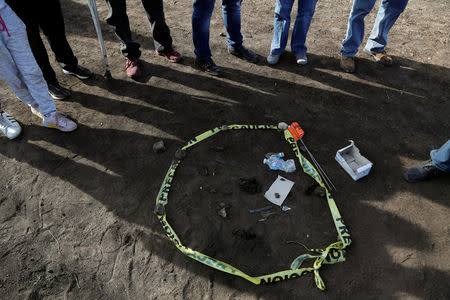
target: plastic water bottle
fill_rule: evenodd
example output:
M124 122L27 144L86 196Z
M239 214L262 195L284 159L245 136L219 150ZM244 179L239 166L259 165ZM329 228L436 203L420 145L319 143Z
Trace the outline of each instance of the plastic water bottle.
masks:
M273 154L268 158L263 159L263 163L268 165L270 169L275 170L281 170L287 173L290 173L295 171L296 170L295 163L293 159L290 159L286 161L283 160L284 154L282 153L276 153L278 154Z

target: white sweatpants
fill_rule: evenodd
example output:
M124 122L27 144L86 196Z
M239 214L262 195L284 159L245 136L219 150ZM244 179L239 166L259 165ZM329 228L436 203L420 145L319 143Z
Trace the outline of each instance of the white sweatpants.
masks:
M0 9L0 76L11 88L18 98L27 104L32 105L39 104L39 111L43 116L56 111L54 100L48 95L48 86L36 61L31 51L27 37L26 27L7 4L4 8Z

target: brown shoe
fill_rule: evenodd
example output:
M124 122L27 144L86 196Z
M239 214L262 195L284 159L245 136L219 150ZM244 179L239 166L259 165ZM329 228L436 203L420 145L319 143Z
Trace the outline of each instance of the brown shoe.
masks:
M369 55L373 57L376 62L380 62L382 64L386 66L390 66L393 64L393 60L391 56L387 55L387 54L385 51L378 53L371 52L370 50L364 49L364 52Z
M354 73L355 71L355 66L354 57L341 56L340 65L341 69L348 73Z

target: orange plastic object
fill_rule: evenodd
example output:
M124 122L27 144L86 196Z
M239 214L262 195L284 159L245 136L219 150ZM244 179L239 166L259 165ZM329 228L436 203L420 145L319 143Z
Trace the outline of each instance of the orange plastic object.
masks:
M303 137L305 133L303 129L301 128L297 122L293 122L288 128L288 130L294 138L296 140L298 140Z

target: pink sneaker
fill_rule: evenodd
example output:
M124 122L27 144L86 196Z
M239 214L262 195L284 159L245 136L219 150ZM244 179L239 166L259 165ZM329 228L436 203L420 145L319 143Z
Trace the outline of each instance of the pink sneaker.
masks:
M132 78L140 76L142 74L142 70L141 68L139 59L135 59L131 60L127 58L126 65L126 73L128 77Z
M53 112L43 117L43 125L46 127L58 129L64 132L69 132L74 131L77 127L76 123L57 112Z
M173 49L168 52L160 52L156 50L155 51L156 54L160 56L166 57L170 62L176 63L180 61L183 57L180 53Z

